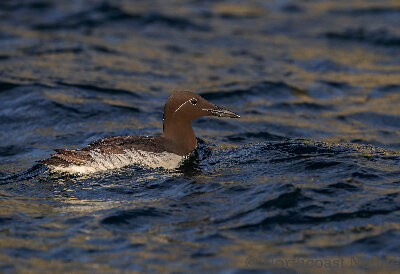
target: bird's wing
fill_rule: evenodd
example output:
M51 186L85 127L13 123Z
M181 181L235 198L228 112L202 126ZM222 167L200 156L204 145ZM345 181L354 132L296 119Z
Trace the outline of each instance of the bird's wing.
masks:
M53 165L60 165L71 164L82 165L89 161L93 160L88 151L76 150L60 149L56 149L54 150L58 153L51 154L51 158L50 158L46 160L42 161L42 163Z
M163 147L159 145L160 136L115 136L111 137L108 137L97 140L91 143L82 149L78 150L60 149L55 149L56 153L52 154L50 158L39 162L49 165L59 166L61 165L66 166L70 164L83 165L93 160L91 155L91 151L106 154L121 154L125 153L125 150L133 149L137 150L159 152L166 151Z
M132 149L145 151L160 152L165 151L165 148L160 145L161 136L115 136L111 137L107 137L93 142L81 150L86 151L94 150L101 153L105 153L122 154L126 150Z

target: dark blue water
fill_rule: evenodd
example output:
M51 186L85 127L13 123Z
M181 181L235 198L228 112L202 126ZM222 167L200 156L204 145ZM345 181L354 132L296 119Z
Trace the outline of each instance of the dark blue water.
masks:
M119 1L62 1L0 1L0 272L7 272L190 272L217 272L240 273L248 271L292 272L347 271L398 271L400 262L400 5L395 1ZM240 113L241 119L200 118L192 123L200 142L197 154L176 171L152 170L135 166L87 176L52 174L35 161L47 158L54 148L79 148L99 138L115 135L161 134L163 106L171 91L184 89L195 91L214 103Z

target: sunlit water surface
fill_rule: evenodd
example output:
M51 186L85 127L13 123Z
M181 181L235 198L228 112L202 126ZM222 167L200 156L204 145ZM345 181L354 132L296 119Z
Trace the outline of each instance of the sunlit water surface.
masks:
M108 272L131 271L224 272L239 273L251 270L318 272L323 267L325 271L399 271L400 258L400 3L396 1L143 1L61 1L0 1L0 271L9 272L19 271ZM194 90L210 101L240 114L242 119L200 118L193 122L200 144L196 154L177 170L169 171L133 166L87 176L52 174L35 161L47 158L54 148L79 148L99 138L115 135L161 134L163 106L171 91L184 89Z

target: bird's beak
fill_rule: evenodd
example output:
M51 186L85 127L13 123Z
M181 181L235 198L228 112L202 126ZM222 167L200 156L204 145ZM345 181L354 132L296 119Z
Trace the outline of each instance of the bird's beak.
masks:
M208 112L208 113L213 116L224 117L235 118L239 118L241 117L237 114L233 112L226 109L221 108L217 106L214 107L216 108L207 109L203 109L203 110Z

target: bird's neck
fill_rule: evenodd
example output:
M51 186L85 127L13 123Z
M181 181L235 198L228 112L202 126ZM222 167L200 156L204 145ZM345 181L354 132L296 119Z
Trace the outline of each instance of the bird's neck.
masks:
M163 130L163 134L162 136L169 140L169 141L173 143L177 150L178 154L183 155L187 155L197 147L197 142L196 137L192 128L190 120L174 119L164 120Z

